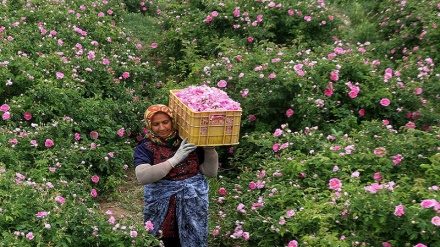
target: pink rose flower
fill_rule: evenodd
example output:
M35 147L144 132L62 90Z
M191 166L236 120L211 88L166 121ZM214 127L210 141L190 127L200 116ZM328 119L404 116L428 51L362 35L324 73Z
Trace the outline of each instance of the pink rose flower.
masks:
M298 247L298 242L296 240L292 240L288 243L288 247Z
M100 179L99 176L95 175L94 174L91 178L92 182L94 183L98 183Z
M227 86L227 82L224 80L220 80L217 84L217 86L221 88L225 88Z
M30 240L34 239L34 236L32 232L28 232L26 235L26 238Z
M337 70L335 70L331 72L330 75L330 80L334 81L338 81L339 79L339 71Z
M382 179L382 177L380 173L379 172L375 172L377 173L374 173L373 178L377 181L381 181Z
M342 188L342 184L340 180L336 178L332 178L331 180L330 178L329 185L330 189L335 190L340 190Z
M386 155L386 149L383 147L379 147L374 150L374 154L379 156L382 157Z
M227 192L225 188L223 188L223 187L219 189L219 194L222 195L226 195L226 191Z
M64 74L61 72L56 72L56 78L59 79L63 79L64 78Z
M434 199L426 199L428 200L423 200L421 203L421 207L424 208L429 208L434 207L437 203L438 202Z
M208 15L205 19L204 22L209 23L213 20L213 19L212 15Z
M33 118L32 117L31 113L27 112L25 112L23 116L25 120L29 120Z
M249 89L245 89L244 91L243 89L242 96L244 98L246 98L249 92Z
M280 136L283 132L281 129L277 128L274 133L274 135L273 133L274 137L276 137Z
M117 132L118 136L122 137L123 135L124 137L125 129L123 128L119 129Z
M150 231L154 229L154 226L152 222L151 221L147 221L145 224L145 229L148 231Z
M14 145L18 144L18 140L14 138L15 139L9 139L8 142L9 144Z
M440 226L440 217L438 216L434 216L431 221L433 225L434 224L436 226Z
M404 213L404 209L403 205L399 204L401 205L396 206L395 209L394 215L398 216L399 217L403 215L404 215L405 211Z
M123 72L122 76L124 79L128 79L130 76L129 72Z
M249 232L244 232L243 231L242 236L246 242L247 241L248 241L250 237L250 236Z
M53 140L49 139L46 139L45 144L46 147L50 147L54 146L54 144Z
M415 247L427 247L427 246L421 243L419 243L414 246Z
M398 165L403 160L403 156L399 154L392 156L389 158L393 159L393 165Z
M410 121L410 123L409 121L406 125L405 123L405 127L413 129L417 128L416 127L415 123Z
M38 145L36 140L31 140L30 142L32 146L37 147L35 146L39 146Z
M384 98L380 100L380 104L383 106L388 106L390 104L390 100L388 98Z
M94 131L91 131L89 135L90 135L91 138L96 139L100 136L99 135L98 132Z
M39 218L45 217L45 216L49 215L49 212L43 211L39 211L41 212L38 212L35 216Z
M333 83L331 82L329 82L327 87L326 88L324 92L325 96L329 97L332 96L333 92L334 92L333 89Z
M1 111L5 112L10 110L10 106L8 104L4 104L0 106L0 111Z
M295 211L293 210L288 210L286 213L286 218L289 218L293 216L294 214L295 216Z
M249 188L252 190L256 189L257 186L255 182L251 181L249 184Z
M2 118L3 120L7 120L10 119L11 115L10 112L7 111L3 113Z
M65 203L65 199L61 196L56 196L55 199L55 201L60 203L63 204Z

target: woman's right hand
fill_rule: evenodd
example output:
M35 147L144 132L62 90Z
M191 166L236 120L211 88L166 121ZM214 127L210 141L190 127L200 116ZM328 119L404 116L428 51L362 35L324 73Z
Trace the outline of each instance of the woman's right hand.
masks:
M190 153L194 151L197 147L194 143L185 143L187 142L187 138L185 138L181 143L179 148L176 152L172 158L168 159L168 161L171 165L173 168L184 160Z

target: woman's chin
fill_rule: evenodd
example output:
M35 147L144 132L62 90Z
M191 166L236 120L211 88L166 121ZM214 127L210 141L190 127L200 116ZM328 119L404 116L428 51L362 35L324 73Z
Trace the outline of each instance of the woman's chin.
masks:
M162 138L167 138L172 134L170 133L165 133L163 134L159 134L158 136Z

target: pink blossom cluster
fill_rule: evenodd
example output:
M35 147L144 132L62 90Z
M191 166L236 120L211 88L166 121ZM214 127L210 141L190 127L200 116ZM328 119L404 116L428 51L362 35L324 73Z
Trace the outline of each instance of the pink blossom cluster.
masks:
M433 210L438 212L439 209L440 211L440 202L434 199L424 199L420 204L421 207L424 208L432 208ZM440 226L440 216L435 216L431 219L431 223L436 226Z
M346 84L349 88L351 91L349 93L349 97L352 98L356 98L359 92L360 92L360 88L358 86L354 85L353 84L353 83L349 81L349 82L346 83Z
M249 232L247 232L243 231L243 229L242 225L237 225L235 229L234 228L234 233L231 235L229 236L233 239L242 238L246 241L249 240L250 235Z
M365 191L369 192L373 194L375 194L379 191L385 188L389 190L390 191L394 191L395 182L391 181L390 182L383 184L375 183L371 183L373 184L364 187ZM376 175L375 180L378 180L378 178Z
M239 110L241 109L239 103L231 99L225 92L220 89L214 87L210 87L206 85L199 86L190 86L175 93L176 97L180 99L183 103L191 109L198 112L211 111Z

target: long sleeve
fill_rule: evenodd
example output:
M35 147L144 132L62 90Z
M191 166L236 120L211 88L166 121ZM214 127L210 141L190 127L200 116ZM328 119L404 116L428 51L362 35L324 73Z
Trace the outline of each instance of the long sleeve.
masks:
M218 154L214 147L204 147L204 160L203 164L200 165L199 169L201 173L208 177L216 177L217 175L219 163L218 158Z
M145 139L136 146L134 154L134 159L135 171L136 177L139 183L143 185L153 183L160 180L168 174L172 168L170 162L166 161L156 164L154 164L153 151L145 145L147 140Z
M153 183L160 180L168 174L172 168L171 164L167 161L154 165L153 166L149 164L143 164L136 166L135 171L136 177L139 183L144 185L147 184Z

